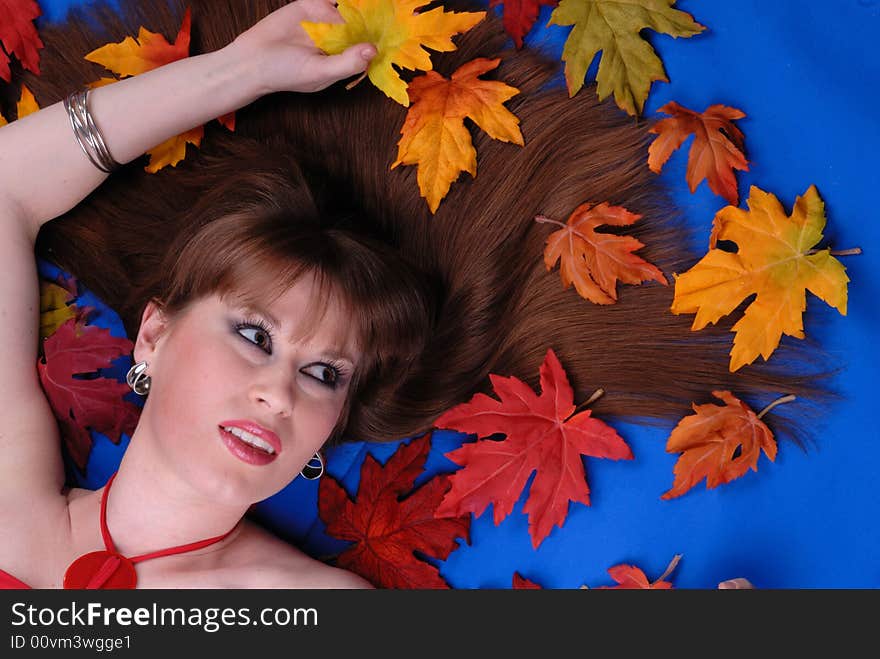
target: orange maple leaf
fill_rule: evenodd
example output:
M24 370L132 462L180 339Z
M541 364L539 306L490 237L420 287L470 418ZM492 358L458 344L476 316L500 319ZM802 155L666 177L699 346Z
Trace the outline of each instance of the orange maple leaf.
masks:
M674 467L675 478L672 488L660 497L666 500L680 496L688 491L705 477L708 490L740 477L750 469L757 471L757 463L762 449L771 462L775 460L777 446L772 432L760 418L774 405L794 399L788 396L779 399L757 414L728 390L715 390L711 394L724 402L724 406L710 404L698 405L691 403L696 414L684 417L673 430L667 441L666 451L670 453L682 452Z
M92 51L85 56L86 60L100 64L120 76L125 77L137 75L171 62L189 57L190 41L191 13L188 7L184 14L179 32L173 44L169 44L163 35L149 31L141 25L137 39L129 36L119 43L110 43Z
M608 569L609 575L617 582L617 586L602 586L597 589L654 589L665 590L674 588L672 583L664 580L673 571L681 559L681 555L675 555L662 575L653 582L649 582L643 570L634 565L622 564L614 566Z
M173 43L169 43L162 34L154 33L140 26L137 39L130 36L118 43L109 43L87 54L84 59L100 64L122 78L137 75L174 61L190 57L191 10L186 8L179 31ZM171 138L147 151L151 158L145 170L153 174L166 166L175 166L186 157L186 144L193 144L198 148L204 135L204 126L199 126ZM217 119L230 130L234 130L235 122L233 112ZM104 78L90 85L92 88L115 82L113 78Z
M697 113L672 101L661 107L659 111L673 116L657 122L649 131L659 135L649 146L648 165L652 172L659 173L673 152L680 147L691 133L695 136L689 152L686 177L691 193L695 191L700 182L706 179L712 192L726 199L730 204L738 205L738 190L734 169L748 172L748 162L743 154L744 142L743 134L731 121L745 117L741 110L723 105L712 105L702 113Z
M565 289L573 283L580 296L597 304L612 304L617 301L616 285L618 280L633 285L652 279L668 286L667 280L659 269L632 253L645 245L631 236L620 236L596 232L595 228L601 225L627 226L635 223L642 216L629 212L624 208L603 203L593 206L588 203L581 204L573 211L566 224L541 215L534 219L541 223L552 223L563 227L548 236L544 251L544 261L548 272L552 269L557 261L561 261L560 274Z
M517 89L498 81L480 80L478 76L496 68L501 60L478 58L460 66L448 80L432 70L416 78L409 84L408 91L411 102L401 133L397 158L390 169L401 165L418 165L417 179L421 194L427 200L431 213L435 212L451 185L463 170L476 177L476 154L469 131L464 125L464 118L469 117L494 139L524 145L518 118L503 106L504 102L519 93Z

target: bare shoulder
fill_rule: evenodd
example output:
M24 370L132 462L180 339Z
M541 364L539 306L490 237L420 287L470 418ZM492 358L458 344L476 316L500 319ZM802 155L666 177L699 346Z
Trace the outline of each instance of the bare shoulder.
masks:
M351 572L331 566L313 558L291 544L281 539L254 523L248 522L247 531L243 535L231 573L237 586L244 588L309 589L370 589L374 586L365 579Z

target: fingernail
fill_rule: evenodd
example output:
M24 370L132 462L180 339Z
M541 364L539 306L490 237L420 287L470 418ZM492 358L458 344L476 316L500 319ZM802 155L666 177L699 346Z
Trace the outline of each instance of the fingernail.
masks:
M369 47L361 49L360 54L363 59L368 60L374 57L376 53L375 48Z

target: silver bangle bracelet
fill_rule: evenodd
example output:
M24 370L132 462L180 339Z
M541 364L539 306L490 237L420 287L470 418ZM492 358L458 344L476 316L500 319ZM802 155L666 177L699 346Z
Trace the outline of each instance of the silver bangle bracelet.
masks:
M110 153L102 134L96 125L88 107L88 99L89 89L73 92L63 100L63 106L66 111L75 137L81 149L96 168L109 174L122 166Z

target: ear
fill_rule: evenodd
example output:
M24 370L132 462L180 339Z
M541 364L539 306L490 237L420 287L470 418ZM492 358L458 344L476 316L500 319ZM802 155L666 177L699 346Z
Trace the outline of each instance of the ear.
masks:
M141 322L134 348L134 362L144 361L151 362L163 337L169 329L169 320L162 308L155 300L149 300L143 312Z

